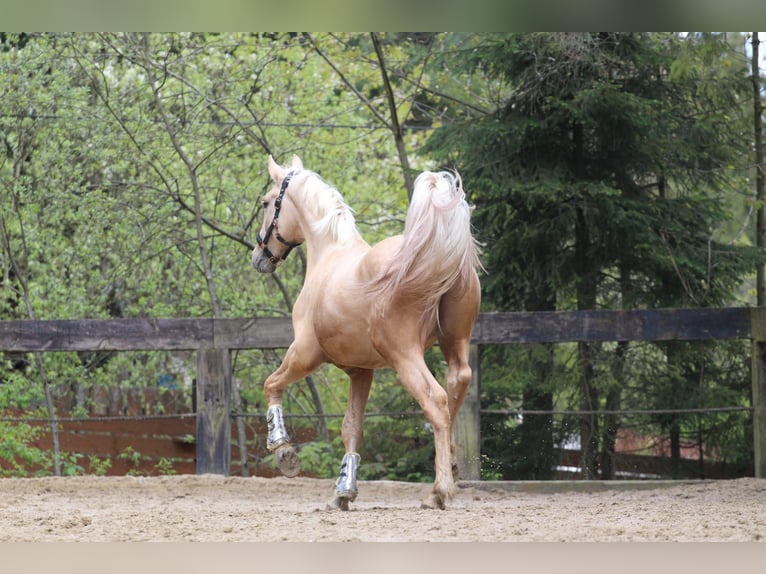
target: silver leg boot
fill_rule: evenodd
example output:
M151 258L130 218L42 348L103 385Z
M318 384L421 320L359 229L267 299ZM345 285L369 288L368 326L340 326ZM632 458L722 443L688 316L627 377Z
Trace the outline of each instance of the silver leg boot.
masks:
M285 427L283 411L281 405L275 405L268 408L266 417L268 427L267 448L270 452L274 452L280 446L290 443L290 438Z
M333 500L328 506L331 509L349 510L349 502L353 502L356 498L358 493L357 480L358 469L360 462L360 455L356 453L348 453L343 457L341 467L339 478L336 482L335 494Z
M290 443L290 438L285 427L283 411L281 405L270 406L267 412L267 423L268 427L267 446L268 451L275 453L278 468L284 476L291 478L297 476L300 471L300 461L294 447Z

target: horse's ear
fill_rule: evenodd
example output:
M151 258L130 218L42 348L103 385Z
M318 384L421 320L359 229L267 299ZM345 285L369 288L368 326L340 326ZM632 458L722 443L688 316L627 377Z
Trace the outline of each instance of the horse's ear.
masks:
M292 157L292 163L291 167L295 170L301 170L303 169L303 165L302 161L298 156L294 154Z
M276 163L271 154L269 154L268 159L268 167L269 173L273 181L277 182L284 178L284 170L280 165Z

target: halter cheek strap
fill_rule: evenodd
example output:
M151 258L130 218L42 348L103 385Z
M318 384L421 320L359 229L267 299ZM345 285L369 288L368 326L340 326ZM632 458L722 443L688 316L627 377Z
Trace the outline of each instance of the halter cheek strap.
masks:
M278 223L283 198L290 181L294 174L291 170L283 180L277 197L274 202L275 208L273 219L266 231L265 236L262 238L259 231L256 236L257 243L271 263L275 265L285 260L293 248L302 244L300 242L294 243L283 238L279 232ZM269 250L267 245L271 237L272 233L278 241L287 246L287 249L281 256L275 255Z

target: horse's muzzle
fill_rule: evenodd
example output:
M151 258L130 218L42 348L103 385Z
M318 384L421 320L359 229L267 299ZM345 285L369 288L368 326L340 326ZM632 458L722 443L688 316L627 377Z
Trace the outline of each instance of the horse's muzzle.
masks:
M264 255L263 251L260 247L256 247L252 253L252 264L257 271L261 273L270 273L275 272L276 266L269 258Z

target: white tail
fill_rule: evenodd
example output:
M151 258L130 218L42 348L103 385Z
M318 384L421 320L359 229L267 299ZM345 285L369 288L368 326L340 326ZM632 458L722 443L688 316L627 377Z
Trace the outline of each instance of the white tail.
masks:
M442 296L459 281L466 281L470 273L481 268L478 245L472 234L470 219L471 208L466 201L459 174L446 172L423 172L416 178L412 198L406 219L402 243L388 267L375 283L374 288L380 293L383 310L395 295L402 293L424 305L422 319L425 324L432 324L432 320L438 321L438 304Z

